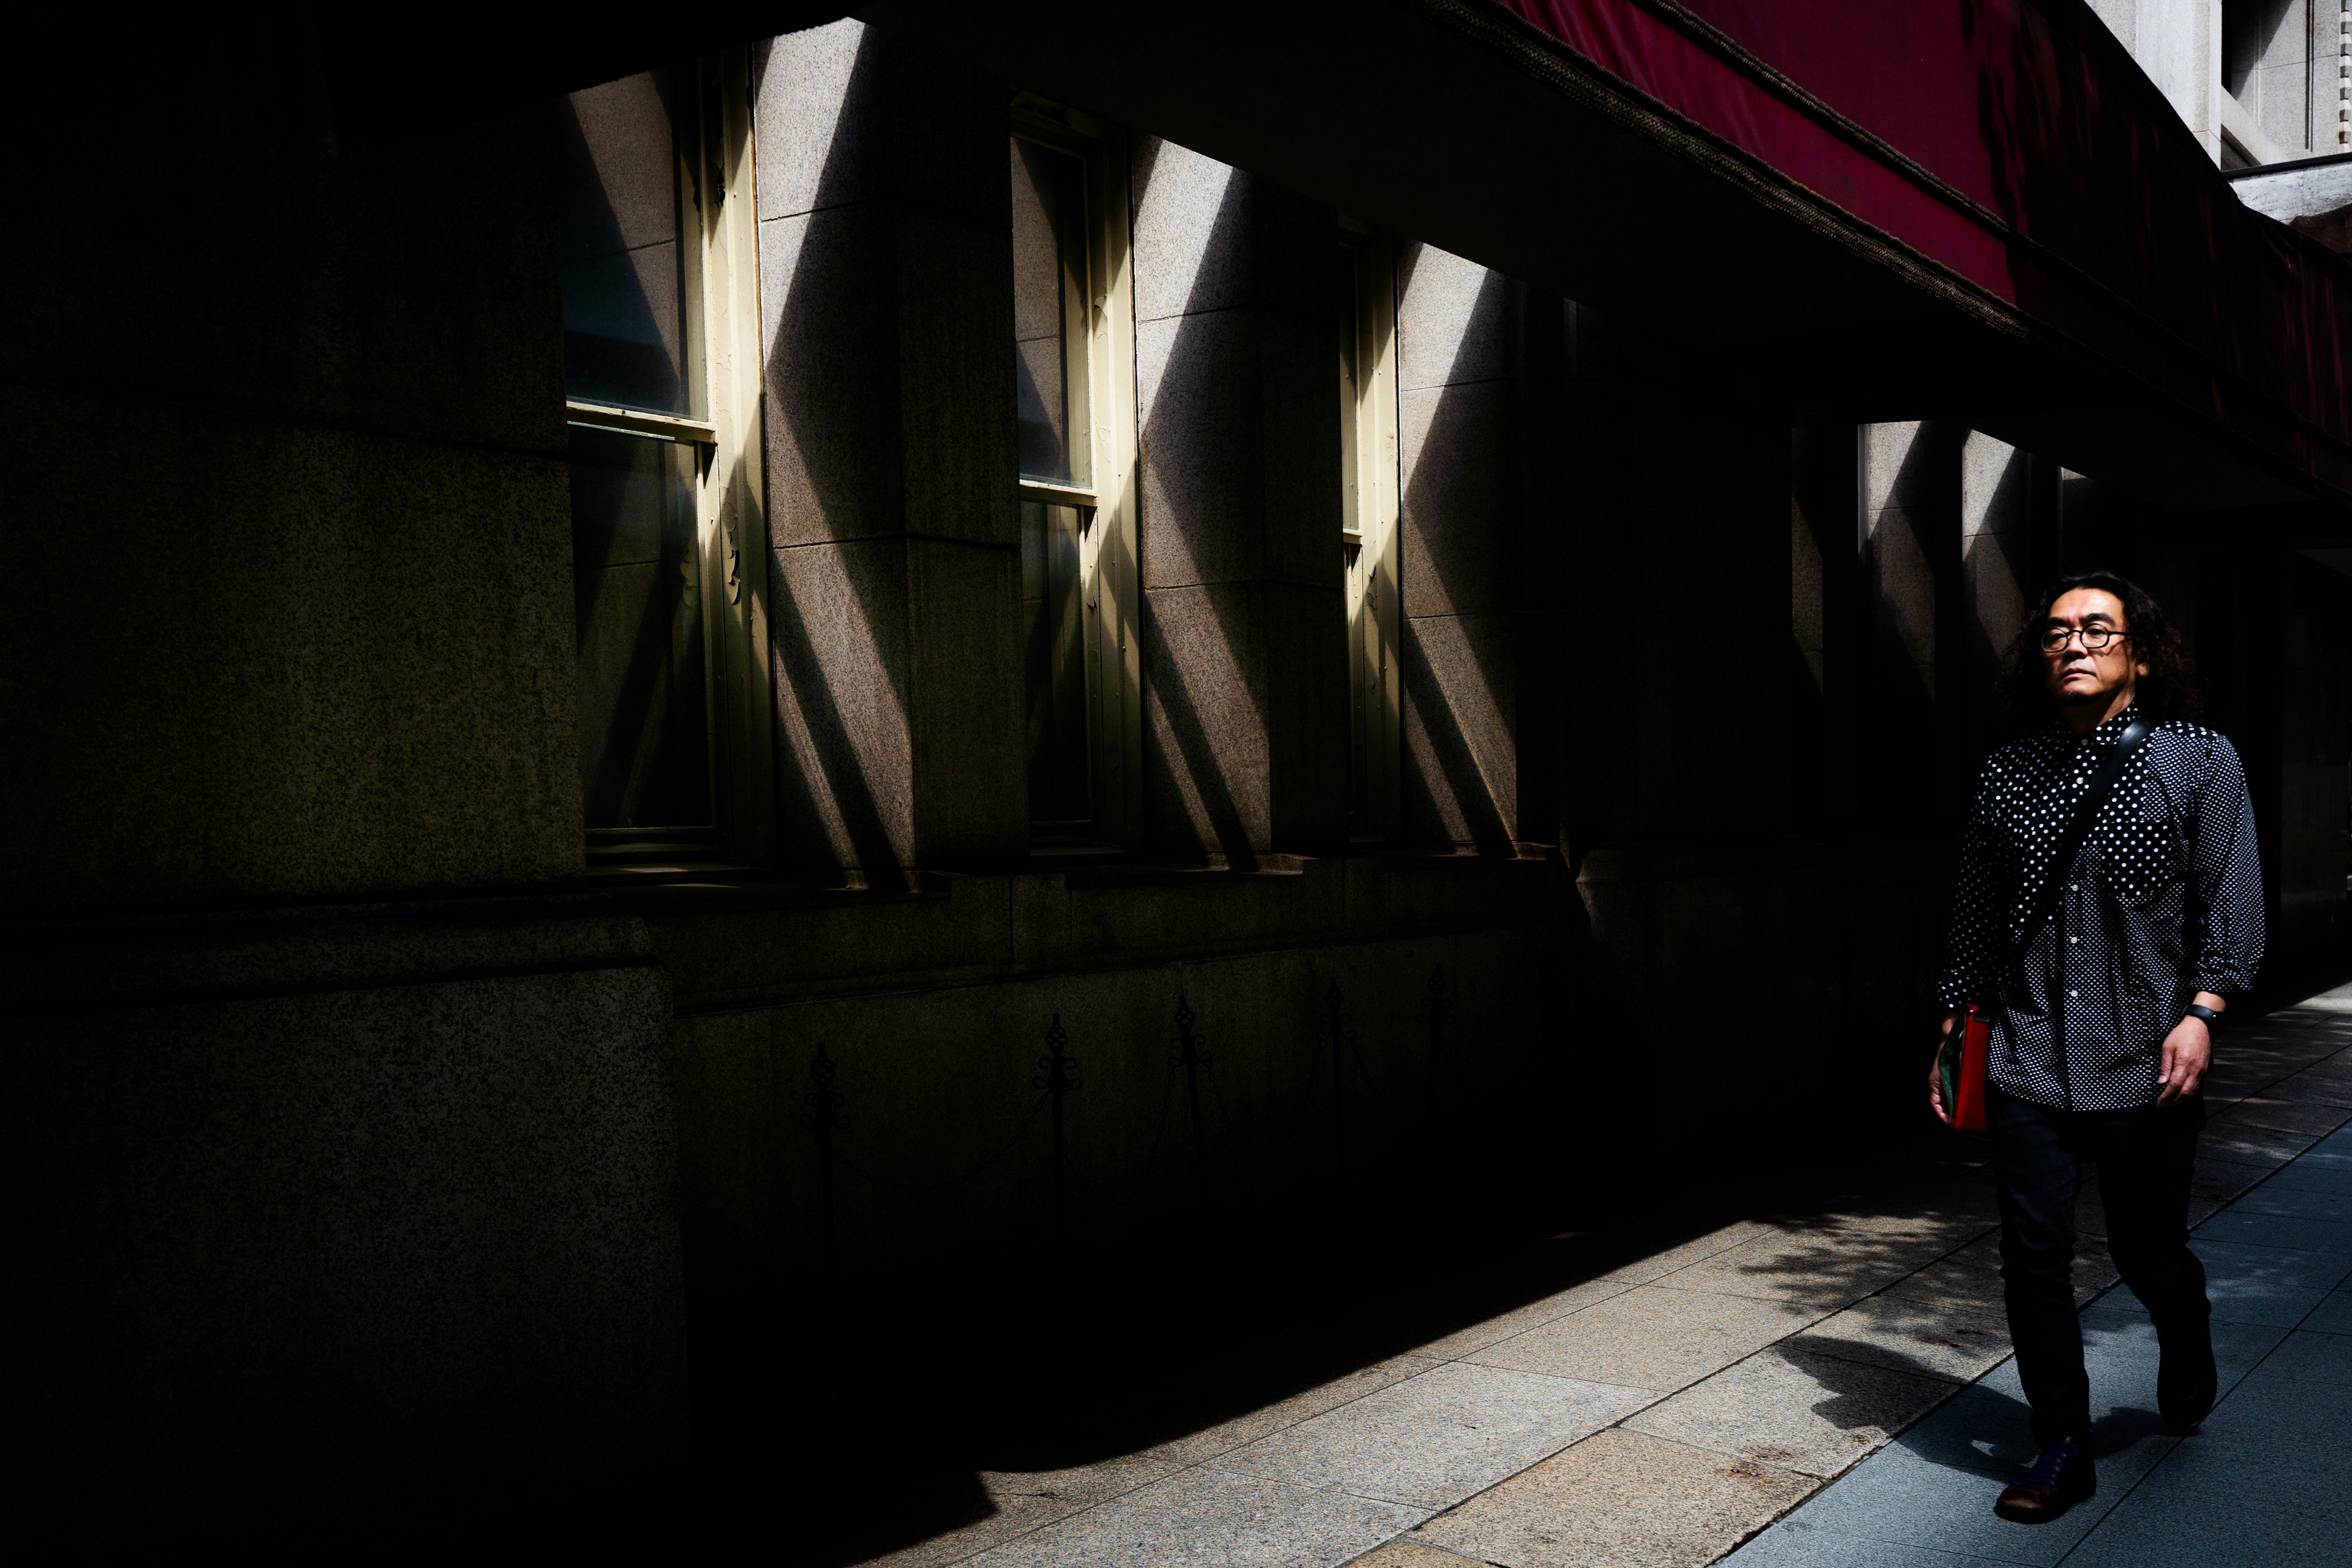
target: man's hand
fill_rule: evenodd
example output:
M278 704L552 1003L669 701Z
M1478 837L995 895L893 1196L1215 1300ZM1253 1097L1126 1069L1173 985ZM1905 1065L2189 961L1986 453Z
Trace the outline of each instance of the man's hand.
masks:
M1929 1106L1940 1122L1950 1124L1950 1110L1944 1104L1939 1067L1943 1042L1948 1039L1960 1016L1958 1011L1945 1014L1937 1038L1937 1052L1931 1055L1928 1072Z
M2177 1024L2162 1043L2160 1066L2157 1082L2159 1089L2158 1107L2169 1106L2185 1096L2196 1093L2210 1064L2212 1047L2210 1030L2202 1019L2189 1016Z

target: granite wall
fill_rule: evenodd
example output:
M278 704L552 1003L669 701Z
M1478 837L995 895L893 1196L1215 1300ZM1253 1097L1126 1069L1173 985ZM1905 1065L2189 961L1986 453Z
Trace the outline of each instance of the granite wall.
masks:
M1132 176L1143 600L1144 786L1148 842L1160 853L1251 861L1265 852L1339 848L1346 836L1348 744L1339 432L1332 412L1338 358L1328 293L1338 236L1333 211L1169 142L1143 138L1134 149Z
M561 329L553 208L530 115L367 142L338 140L315 64L271 18L257 15L168 25L123 60L76 166L138 171L135 181L50 177L27 160L7 181L12 226L33 238L0 258L0 460L10 478L0 577L16 587L0 624L0 691L13 731L0 771L0 813L38 826L0 847L0 907L48 910L223 899L320 898L551 882L580 870Z
M98 1510L111 1524L238 1521L269 1533L336 1516L422 1529L477 1513L579 1509L609 1487L666 1487L687 1452L686 1349L675 1133L661 1052L671 997L639 921L526 913L493 901L470 907L228 912L184 922L102 918L13 931L2 997L12 1018L0 1079L13 1275L11 1409L42 1436L23 1460L42 1510Z

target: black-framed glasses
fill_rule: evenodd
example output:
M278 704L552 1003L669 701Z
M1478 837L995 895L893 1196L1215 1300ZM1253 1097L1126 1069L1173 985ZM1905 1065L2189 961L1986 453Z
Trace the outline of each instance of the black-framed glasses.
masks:
M2117 640L2127 640L2129 635L2124 630L2104 626L2069 627L2053 626L2045 629L2041 639L2041 647L2045 653L2056 653L2064 650L2072 640L2079 637L2085 650L2093 654L2101 653Z

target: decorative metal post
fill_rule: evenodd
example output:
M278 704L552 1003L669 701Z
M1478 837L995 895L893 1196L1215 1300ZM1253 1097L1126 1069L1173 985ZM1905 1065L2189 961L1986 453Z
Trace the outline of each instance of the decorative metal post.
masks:
M818 1144L821 1244L826 1311L831 1312L835 1283L835 1243L833 1133L848 1127L848 1119L838 1110L845 1098L831 1087L837 1073L823 1042L819 1042L808 1074L816 1088L803 1099L808 1111L801 1118L802 1126L815 1131Z
M1205 1171L1205 1138L1199 1089L1199 1069L1210 1061L1204 1037L1192 1030L1197 1018L1189 1006L1188 1000L1180 993L1179 1007L1172 1017L1178 1031L1174 1041L1178 1054L1172 1065L1181 1065L1186 1078L1196 1181L1196 1240L1205 1238L1208 1213L1208 1192Z
M1068 1037L1056 1011L1045 1037L1049 1053L1037 1063L1044 1076L1033 1080L1034 1086L1047 1091L1050 1096L1054 1175L1055 1254L1058 1264L1066 1254L1066 1148L1064 1106L1066 1096L1083 1088L1076 1073L1077 1060L1066 1053Z
M1438 1064L1444 1049L1444 1016L1447 1005L1446 983L1442 965L1434 968L1428 984L1428 996L1424 1008L1429 1037L1425 1081L1426 1142L1433 1183L1437 1167L1438 1103Z
M1334 978L1326 993L1327 1026L1331 1051L1334 1146L1334 1208L1345 1201L1344 1114L1342 1060L1344 1051L1356 1043L1351 1016L1343 1010L1344 994Z

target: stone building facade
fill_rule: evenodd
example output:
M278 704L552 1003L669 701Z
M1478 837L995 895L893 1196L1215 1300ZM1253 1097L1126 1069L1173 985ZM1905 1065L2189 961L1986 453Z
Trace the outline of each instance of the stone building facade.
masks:
M1179 32L1008 4L727 9L688 28L600 22L518 79L446 43L271 21L193 21L142 45L94 157L145 171L137 211L73 183L22 183L4 334L9 564L8 1141L27 1326L12 1370L61 1484L146 1466L176 1494L558 1509L675 1481L696 1439L772 1416L798 1333L922 1292L994 1296L1070 1276L1144 1282L1189 1248L1285 1247L1327 1225L1499 1192L1538 1218L1620 1214L1755 1166L1857 1157L1910 1114L1954 830L1999 720L1985 693L2029 595L2057 570L2112 563L2148 580L2189 628L2253 777L2283 966L2340 955L2352 625L2340 257L2232 200L2210 136L2073 0L2018 0L2018 54L2102 82L2189 218L2274 259L2269 295L2207 299L2221 337L2284 301L2301 358L2194 361L2219 393L2184 398L2169 355L2221 354L2158 312L2109 330L2027 286L1999 297L1895 221L1838 214L1578 29L1620 9L1843 130L1853 154L1929 190L1919 157L1782 39L1619 4L1213 7ZM2084 189L2109 176L2047 144L2029 150ZM2045 242L2121 299L2137 281Z

